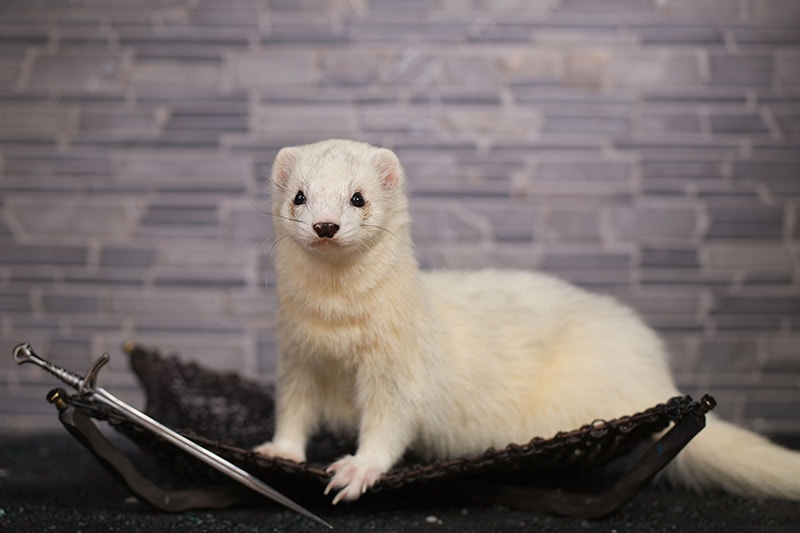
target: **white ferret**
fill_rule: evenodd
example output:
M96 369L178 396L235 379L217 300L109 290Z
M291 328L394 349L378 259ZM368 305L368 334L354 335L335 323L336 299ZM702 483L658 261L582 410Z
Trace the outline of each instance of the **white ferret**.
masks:
M358 433L358 450L329 466L333 476L325 492L338 488L334 501L357 499L410 448L429 458L449 458L549 436L599 418L608 419L639 411L679 394L672 379L663 342L635 313L608 297L591 294L558 279L538 273L506 271L421 273L414 255L404 172L393 151L352 141L332 140L281 150L275 159L272 176L272 211L276 233L275 260L279 305L276 428L273 440L256 447L258 453L304 462L307 440L320 425ZM778 447L763 438L710 416L707 427L667 467L668 478L694 488L717 487L745 495L800 500L800 453Z

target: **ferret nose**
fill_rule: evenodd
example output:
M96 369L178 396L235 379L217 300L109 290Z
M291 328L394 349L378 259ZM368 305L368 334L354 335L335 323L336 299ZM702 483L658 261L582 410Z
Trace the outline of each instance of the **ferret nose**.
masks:
M338 231L340 227L339 225L334 223L328 222L322 222L313 224L313 228L319 237L324 238L333 238Z

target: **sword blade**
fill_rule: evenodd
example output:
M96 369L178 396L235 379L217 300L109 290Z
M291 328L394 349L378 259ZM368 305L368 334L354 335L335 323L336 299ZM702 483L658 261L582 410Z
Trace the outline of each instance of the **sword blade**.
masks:
M288 508L320 524L332 529L331 525L243 469L212 452L171 429L112 395L102 388L98 388L90 395L95 399L104 404L115 409L134 421L149 429L172 444L188 453L215 469L234 479L243 485Z

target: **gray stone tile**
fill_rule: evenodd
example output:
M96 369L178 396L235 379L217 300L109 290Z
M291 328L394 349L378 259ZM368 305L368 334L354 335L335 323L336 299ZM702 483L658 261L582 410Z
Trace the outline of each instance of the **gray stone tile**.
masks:
M36 59L26 86L36 89L75 89L90 90L116 88L121 86L125 61L119 54L111 53L55 53L39 55Z
M546 114L543 129L544 132L606 134L612 135L619 134L628 134L631 130L631 122L629 118L606 117L572 117L558 116L554 114Z
M30 23L15 22L8 23L6 22L0 23L0 43L7 46L17 44L25 46L42 46L46 44L49 38L49 31L46 23L41 21Z
M785 400L768 401L764 400L759 401L757 400L748 401L745 408L745 414L748 418L767 419L789 419L793 420L800 407L800 402L792 401L788 398Z
M332 137L352 137L357 130L356 114L349 108L341 106L317 106L312 108L300 105L290 105L275 106L271 105L261 107L255 115L252 128L255 133L271 135L284 135L288 133L297 133L308 134L314 141Z
M491 225L493 240L499 242L532 241L537 225L537 211L532 205L516 204L505 201L495 201L491 202L479 200L475 201L465 202L465 207L469 213L485 217Z
M396 106L360 110L358 119L361 129L367 132L397 132L418 133L422 132L431 133L436 132L437 121L430 109L422 106L401 107Z
M646 111L639 118L638 127L642 132L653 133L701 133L701 128L700 116L697 113L681 111L677 112L668 112Z
M717 27L696 26L690 25L685 26L681 25L654 25L641 27L636 30L640 37L642 43L646 45L667 45L680 46L684 45L688 46L705 45L722 45L724 42L724 33L722 29Z
M589 12L603 12L607 10L619 10L629 13L640 13L638 12L650 13L655 12L656 8L655 3L649 0L610 0L601 4L588 0L565 0L556 8L560 11Z
M0 90L13 89L16 85L21 72L22 62L22 58L9 58L0 56Z
M629 180L632 170L632 165L625 161L576 161L542 161L537 166L535 176L537 180L550 181L586 180L597 181L610 181Z
M759 356L759 347L755 340L751 338L731 340L709 340L701 343L697 360L696 369L700 372L712 372L716 369L724 368L728 371L751 371L758 370L761 364Z
M783 86L796 88L800 83L800 75L796 66L800 60L800 54L795 50L790 49L788 50L778 50L775 55L776 71L777 83Z
M115 246L111 245L103 248L100 254L100 267L123 268L135 268L139 269L149 267L153 265L156 255L156 250L153 248L139 248Z
M695 104L714 104L723 105L736 104L744 106L747 99L746 88L732 87L724 86L698 87L676 87L668 88L660 87L650 88L644 91L643 99L648 104L662 104L666 103L686 105Z
M732 315L796 315L800 314L800 299L796 296L780 296L776 297L762 296L718 296L715 300L712 310L713 313L721 315L725 314Z
M766 54L744 55L715 54L710 57L710 82L715 85L738 86L767 86L771 84L773 73L773 64L772 57Z
M495 106L500 104L500 97L497 92L496 88L488 86L472 86L464 87L452 85L441 87L429 88L422 92L415 92L412 96L410 100L412 104L447 105L476 105Z
M651 247L642 247L641 252L641 265L646 268L659 268L663 267L672 268L699 268L700 264L697 250L693 248L673 248Z
M321 74L326 84L337 85L365 85L375 82L388 63L393 54L378 49L372 50L368 49L330 48L322 52L320 62Z
M228 28L235 28L243 32L257 30L260 22L260 10L258 5L251 3L242 6L234 5L227 1L224 5L211 3L199 6L191 12L190 17L191 25L195 27Z
M682 158L692 160L721 160L726 157L730 157L738 153L739 146L736 140L721 139L717 137L708 140L703 136L688 140L686 135L680 134L667 136L651 137L643 136L621 137L613 139L613 145L617 148L625 151L634 150L642 157L646 159L678 159Z
M198 130L222 132L248 132L248 116L243 114L233 115L190 113L172 113L165 127L167 131L194 131Z
M679 160L646 160L641 163L643 174L645 178L659 178L682 177L697 179L710 179L722 177L722 167L721 162L708 161Z
M572 209L566 208L552 208L547 210L544 216L544 227L540 232L546 240L554 242L599 242L603 240L602 220L600 211L596 209Z
M610 63L608 76L612 86L624 89L674 87L695 87L701 82L700 67L697 57L690 53L674 52L667 54L661 54L644 51L636 51L627 53L615 54Z
M783 24L790 23L795 24L800 22L800 6L794 2L778 0L752 0L750 4L750 9L753 19L757 21L762 21L779 22Z
M734 165L734 176L741 180L749 180L763 184L774 194L780 196L793 196L800 195L800 160L792 161L770 159L765 160L737 161Z
M167 315L178 317L182 320L190 320L195 317L204 315L215 316L223 316L225 307L224 296L218 291L202 291L195 289L166 288L155 290L136 290L125 288L115 288L106 298L106 304L110 312L120 316L133 317L143 316L147 317Z
M77 111L73 108L57 106L25 105L2 105L0 109L0 133L51 139L59 134L68 132L76 127L78 118Z
M697 236L699 229L699 216L695 209L679 207L626 207L613 210L612 219L616 233L621 240L629 240L646 243L661 241L674 241L688 243Z
M772 113L781 131L782 136L785 138L796 140L800 139L800 110L795 110L787 111L777 110Z
M455 43L467 41L467 23L459 21L432 21L418 20L414 21L402 20L397 17L372 17L366 19L352 20L348 26L348 33L351 39L361 42L416 42L422 40L433 43Z
M788 45L800 43L800 36L795 28L779 25L774 26L736 27L729 30L731 34L739 45L745 46L756 45Z
M660 5L660 12L668 17L678 19L688 19L694 22L711 16L716 20L727 20L734 21L738 20L742 10L741 3L736 0L670 0L669 2Z
M145 286L148 282L148 277L145 271L141 269L121 268L112 267L106 268L73 268L67 269L64 275L64 281L73 284L85 286L104 287L140 287Z
M710 242L705 244L701 251L704 255L710 267L716 271L725 272L791 272L793 268L793 261L791 252L784 244L777 242L760 242L756 240L752 243L738 242L733 243L721 242Z
M8 283L13 287L30 287L34 285L44 285L54 284L63 280L63 268L45 264L35 264L31 265L13 265L7 268Z
M27 291L19 290L7 291L9 290L4 290L0 296L0 311L5 312L23 312L28 313L33 310L32 305L31 296Z
M791 335L785 335L771 339L767 342L766 353L767 354L763 369L765 373L796 373L800 372L800 358L797 357L797 346L800 345L800 338L795 334Z
M185 226L206 226L219 224L219 213L216 205L192 205L170 204L150 205L141 219L141 224L146 225L157 225L168 226L172 225Z
M712 208L709 213L710 219L710 225L706 236L708 239L725 238L774 239L782 239L784 228L784 211L780 209L750 206L723 208Z
M58 244L52 245L22 245L0 241L0 264L41 264L64 265L85 265L88 260L88 246L67 246Z
M110 51L112 43L114 42L114 35L110 32L103 28L96 27L78 26L70 26L62 25L57 32L55 40L58 47L61 51L79 51L83 50L102 51Z
M235 87L243 89L257 89L275 87L298 86L308 86L318 82L318 75L314 66L315 57L312 52L300 49L281 52L275 51L268 51L260 53L240 54L231 57L228 67Z
M760 331L776 333L781 330L783 326L784 318L779 315L721 315L712 317L714 326L718 331L747 332L751 333Z
M153 152L130 152L120 159L126 182L136 185L145 184L154 188L180 189L187 192L195 188L200 191L205 190L233 190L244 191L251 180L253 171L249 158L210 152L191 154L182 153L168 154Z
M153 283L158 287L192 287L210 289L231 289L248 285L245 273L242 268L214 269L203 269L193 268L191 269L160 269L153 274Z
M28 235L58 237L66 237L76 234L91 236L121 237L128 234L134 222L129 211L130 206L124 201L95 201L80 203L71 203L60 201L47 201L34 200L22 202L14 202L6 206L6 211Z
M80 116L80 129L88 131L105 131L114 134L118 131L132 131L155 134L157 130L156 118L154 113L146 111L145 112L137 111L133 112L117 110L92 110L82 112Z
M203 89L210 90L219 88L221 83L222 68L218 61L179 61L168 58L156 58L158 59L137 60L131 67L129 82L134 87L138 89L151 89L159 87L164 87L170 90L176 90L182 88Z
M755 113L739 113L737 114L713 114L709 117L712 131L716 133L766 133L768 130L760 115Z
M541 267L547 270L552 271L585 270L600 270L625 271L630 268L632 259L629 254L598 251L596 252L546 252L541 261Z
M68 294L48 293L43 295L42 299L42 303L44 311L50 313L62 314L81 313L96 313L100 311L100 301L97 294Z

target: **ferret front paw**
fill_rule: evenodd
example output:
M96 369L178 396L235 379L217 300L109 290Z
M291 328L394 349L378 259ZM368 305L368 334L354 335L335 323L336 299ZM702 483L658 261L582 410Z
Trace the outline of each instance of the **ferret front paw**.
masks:
M274 442L266 442L252 449L254 452L267 457L285 459L301 463L306 460L304 451L302 449L298 450L296 446L287 445Z
M358 456L348 455L328 466L327 472L334 474L324 492L327 496L333 489L340 489L332 501L334 505L343 500L352 501L356 500L372 486L386 470L381 465Z

